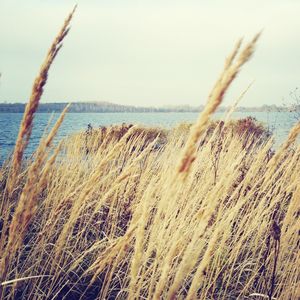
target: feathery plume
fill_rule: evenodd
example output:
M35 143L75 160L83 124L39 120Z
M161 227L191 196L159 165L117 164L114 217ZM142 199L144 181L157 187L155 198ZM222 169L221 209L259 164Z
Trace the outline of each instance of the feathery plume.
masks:
M9 179L7 185L7 189L9 196L13 189L18 177L21 166L24 151L28 144L31 134L33 126L33 122L34 116L38 108L40 100L44 90L44 87L47 81L48 77L48 73L51 66L54 60L62 46L62 42L70 30L69 26L77 6L76 5L72 11L66 19L59 33L55 39L48 52L44 62L41 67L39 74L35 80L32 88L32 92L28 103L27 103L19 131L12 159L12 162Z

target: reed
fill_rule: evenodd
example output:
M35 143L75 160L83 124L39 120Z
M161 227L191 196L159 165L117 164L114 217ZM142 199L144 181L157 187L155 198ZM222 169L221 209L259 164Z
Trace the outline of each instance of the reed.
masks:
M69 26L76 8L76 5L72 11L66 19L60 31L54 40L53 44L51 46L41 67L39 74L35 80L32 88L32 92L28 102L25 108L25 110L19 131L11 163L11 168L10 175L8 180L7 187L8 194L12 193L13 189L20 171L23 155L25 149L28 144L31 134L33 126L34 115L38 108L40 100L44 91L44 87L46 84L48 77L49 70L55 58L63 45L63 41L70 29Z
M182 157L179 162L178 171L180 173L187 173L190 168L192 163L195 159L196 146L200 136L204 133L207 128L210 116L215 112L217 108L221 103L227 90L239 72L241 67L250 59L254 51L255 45L260 35L261 34L257 34L250 43L246 45L244 49L239 54L239 50L241 46L241 40L237 43L232 53L225 62L225 66L223 72L217 81L210 95L207 103L203 111L200 115L198 120L193 126L187 142L183 151Z
M14 256L21 245L25 233L37 208L37 198L40 191L39 186L40 184L38 180L41 170L47 158L47 148L49 148L63 120L68 108L67 106L46 139L42 140L37 150L34 161L28 169L26 182L23 188L8 230L6 230L9 214L10 206L5 203L10 198L14 188L18 181L17 177L20 171L24 151L29 141L32 132L34 115L36 112L47 81L49 69L62 46L63 40L70 30L69 25L76 8L76 5L72 11L66 19L59 33L55 39L48 52L45 60L41 68L38 76L35 80L33 85L32 92L24 113L12 158L10 171L6 183L6 189L2 201L2 208L3 224L1 232L1 247L2 253L0 263L0 281L4 281L7 274L10 260ZM4 240L7 240L6 244L4 249ZM2 290L0 286L0 294L2 294ZM8 236L4 235L8 231ZM47 168L50 167L48 162Z

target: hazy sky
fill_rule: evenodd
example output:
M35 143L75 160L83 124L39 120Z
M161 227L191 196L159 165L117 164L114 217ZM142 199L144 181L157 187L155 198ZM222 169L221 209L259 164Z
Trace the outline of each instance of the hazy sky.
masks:
M282 98L289 99L289 93L300 85L300 0L251 0L247 1L237 0L108 0L78 0L78 9L72 23L72 28L64 43L63 47L50 71L50 75L42 101L109 101L121 104L151 106L187 104L194 105L204 104L211 89L223 66L224 60L239 37L244 36L247 41L257 32L264 29L254 57L243 69L239 77L226 96L225 105L233 101L254 78L256 82L243 100L242 105L249 106L265 104L282 104ZM0 79L0 102L6 101L25 102L30 94L32 83L52 41L75 2L64 0L0 0L0 71L3 75Z

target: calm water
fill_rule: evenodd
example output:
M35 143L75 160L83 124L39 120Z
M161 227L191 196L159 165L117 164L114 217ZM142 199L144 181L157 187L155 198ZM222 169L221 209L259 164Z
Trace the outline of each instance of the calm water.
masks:
M60 129L57 138L60 139L71 133L78 132L86 129L88 122L95 128L104 125L127 123L142 124L152 126L171 127L182 122L194 122L197 118L199 113L68 113ZM276 140L276 145L279 145L286 137L289 130L296 121L291 113L276 112L268 113L248 113L234 113L232 118L236 119L248 116L252 116L264 123L266 127L273 130ZM0 163L12 152L22 118L22 113L0 113ZM34 128L29 146L25 155L29 155L36 147L52 115L53 114L41 113L36 115ZM217 113L214 118L222 118L224 113ZM60 116L56 113L53 117L52 123Z

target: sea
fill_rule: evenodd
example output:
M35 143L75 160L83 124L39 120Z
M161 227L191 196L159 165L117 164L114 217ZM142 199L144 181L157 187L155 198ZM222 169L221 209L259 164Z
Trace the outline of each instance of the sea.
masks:
M145 112L147 113L69 113L67 114L55 140L56 144L61 139L72 133L80 132L86 130L88 123L94 128L122 123L169 128L173 127L183 122L193 123L197 120L199 113L180 112L156 113ZM287 137L289 131L296 122L295 115L291 112L234 112L231 119L237 119L251 116L263 123L265 127L273 132L275 139L275 148L279 146ZM2 164L13 151L23 114L21 113L0 113L0 164ZM25 157L30 156L36 148L47 126L52 126L59 116L59 114L43 113L36 113L34 121L34 126L30 141L25 153ZM224 118L224 113L217 113L212 117L215 119L220 119Z

